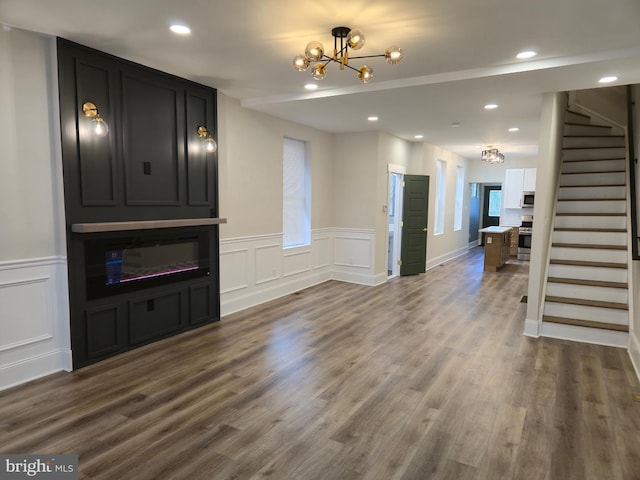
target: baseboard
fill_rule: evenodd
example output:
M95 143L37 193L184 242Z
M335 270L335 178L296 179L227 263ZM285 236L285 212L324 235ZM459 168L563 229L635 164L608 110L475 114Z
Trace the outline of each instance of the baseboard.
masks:
M338 271L332 271L332 279L345 282L369 286L374 286L380 283L384 283L386 280L386 275L382 274L384 278L383 282L375 283L380 280L380 275L378 276L350 271Z
M426 262L426 269L427 271L440 265L446 262L467 254L469 252L469 248L470 247L466 246L452 251L446 254L439 256Z
M71 350L57 350L29 358L22 359L11 364L7 364L0 367L0 391L55 373L61 371L72 371L72 355Z
M538 321L526 319L525 324L523 335L535 338L538 338L540 335L540 324Z
M479 239L468 243L468 249L471 249L476 247L481 245L481 240Z
M540 336L580 342L586 343L627 349L629 341L629 334L625 332L610 331L606 330L577 326L560 324L547 322L542 322Z
M636 374L640 381L640 341L633 332L629 336L629 346L628 350L630 358Z

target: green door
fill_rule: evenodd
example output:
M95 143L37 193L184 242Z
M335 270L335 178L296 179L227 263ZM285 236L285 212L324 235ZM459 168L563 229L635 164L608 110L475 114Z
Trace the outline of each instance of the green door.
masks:
M400 275L412 275L426 272L426 252L428 209L429 176L416 175L404 175L403 208L403 220L401 246L401 262Z

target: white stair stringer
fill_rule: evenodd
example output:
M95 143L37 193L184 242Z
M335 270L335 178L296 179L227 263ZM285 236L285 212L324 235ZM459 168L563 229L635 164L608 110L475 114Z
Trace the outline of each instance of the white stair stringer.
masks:
M620 129L595 123L589 116L575 112L567 112L565 120L561 173L556 201L556 214L554 219L541 328L542 335L607 345L626 346L628 335L629 313L626 188L626 143Z

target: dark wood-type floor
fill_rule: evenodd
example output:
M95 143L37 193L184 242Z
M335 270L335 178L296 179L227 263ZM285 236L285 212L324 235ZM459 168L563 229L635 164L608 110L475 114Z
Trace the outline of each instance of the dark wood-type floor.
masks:
M640 388L625 350L547 339L522 337L527 277L526 265L507 265L500 273L483 273L481 249L420 276L396 279L374 288L332 281L225 318L222 322L160 342L71 373L61 373L0 393L0 453L78 453L81 478L118 479L382 479L514 479L531 480L640 479L640 404L632 400Z

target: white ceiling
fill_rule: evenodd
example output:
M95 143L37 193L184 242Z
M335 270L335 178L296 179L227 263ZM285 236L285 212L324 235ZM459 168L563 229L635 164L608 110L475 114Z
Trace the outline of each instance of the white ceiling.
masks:
M604 75L618 75L617 85L640 83L640 0L353 0L349 1L327 0L0 0L0 24L58 36L217 88L224 94L240 99L244 106L330 132L385 131L409 140L422 133L425 140L470 158L478 158L478 145L498 145L507 158L536 156L541 97L546 92L598 87L597 80ZM310 73L295 72L291 60L313 39L332 49L331 27L343 25L363 30L367 44L356 54L373 56L393 45L402 47L406 57L395 67L378 58L366 61L374 70L374 81L364 86L349 69L342 72L332 64L318 91L309 94L302 87L311 81ZM174 21L190 25L193 34L179 38L167 29ZM533 60L516 60L515 54L528 48L540 52ZM486 103L500 104L496 111L483 110ZM381 118L375 125L366 120L373 113ZM506 130L514 125L521 129L514 134ZM351 65L361 66L363 62L352 60ZM460 128L451 128L453 122L460 122Z

